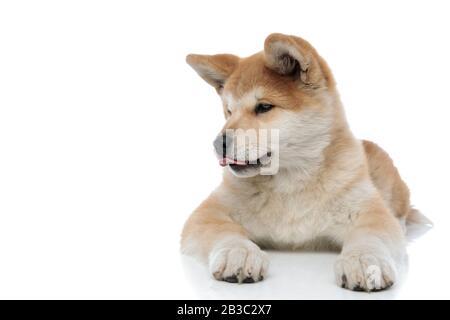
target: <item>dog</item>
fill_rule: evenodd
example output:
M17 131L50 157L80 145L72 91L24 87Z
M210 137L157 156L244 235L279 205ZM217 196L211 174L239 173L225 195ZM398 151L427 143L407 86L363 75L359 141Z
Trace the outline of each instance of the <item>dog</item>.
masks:
M267 254L261 249L296 250L300 249L341 250L334 267L336 283L343 288L358 291L377 291L391 287L398 277L398 268L406 253L406 226L408 222L421 220L422 215L411 206L409 189L402 179L388 154L373 142L356 139L349 128L332 73L326 62L306 40L295 36L273 33L266 38L263 51L246 58L241 58L231 54L204 55L190 54L185 60L207 83L214 87L222 101L226 123L213 143L219 162L224 168L222 183L193 213L186 222L181 237L181 251L206 261L213 277L218 280L236 283L250 283L260 281L266 277L269 263ZM278 131L277 137L263 147L258 147L259 137L255 143L238 144L239 130ZM274 162L278 163L271 174L261 174L263 169L268 169Z

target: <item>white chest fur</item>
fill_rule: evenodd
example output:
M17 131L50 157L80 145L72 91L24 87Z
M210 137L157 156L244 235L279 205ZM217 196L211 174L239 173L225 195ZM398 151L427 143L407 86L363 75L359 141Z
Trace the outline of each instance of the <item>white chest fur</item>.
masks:
M240 196L234 199L234 210L231 216L247 230L251 239L263 247L283 249L312 248L334 248L340 246L348 229L352 224L364 205L374 192L374 188L370 182L362 181L345 192L339 192L339 195L315 189L307 189L292 181L288 181L284 178L282 185L283 189L277 188L277 181L274 180L272 189L259 189L249 190Z

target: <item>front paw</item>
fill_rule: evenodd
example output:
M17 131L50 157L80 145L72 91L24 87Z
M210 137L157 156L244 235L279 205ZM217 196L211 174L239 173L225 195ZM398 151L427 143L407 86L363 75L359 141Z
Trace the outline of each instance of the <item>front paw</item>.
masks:
M263 280L266 274L268 266L268 258L266 253L261 250L258 246L249 240L236 239L238 240L225 240L215 247L209 258L209 267L211 272L215 279L235 283L251 283Z
M337 284L343 288L345 288L356 291L377 291L389 288L394 284L396 276L396 272L394 264L391 258L380 255L372 254L362 254L359 252L350 252L340 255L335 265L335 272Z

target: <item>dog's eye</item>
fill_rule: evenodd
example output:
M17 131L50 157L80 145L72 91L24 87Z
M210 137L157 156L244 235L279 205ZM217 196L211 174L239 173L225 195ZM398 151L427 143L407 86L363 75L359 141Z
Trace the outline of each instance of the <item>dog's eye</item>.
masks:
M255 113L258 114L267 112L271 110L274 106L270 104L264 103L259 103L255 108Z

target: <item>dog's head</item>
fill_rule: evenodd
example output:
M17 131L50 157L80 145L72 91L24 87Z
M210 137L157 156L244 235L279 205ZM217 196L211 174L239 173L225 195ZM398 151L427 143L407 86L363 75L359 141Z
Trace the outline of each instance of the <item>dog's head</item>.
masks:
M240 58L232 54L202 55L191 54L187 56L187 63L208 83L214 87L222 100L226 123L213 143L221 166L228 166L235 176L249 177L261 174L275 174L279 167L302 167L305 162L313 161L328 143L334 114L332 102L336 96L334 79L326 63L308 42L298 37L279 34L272 34L265 40L264 51L246 58Z

